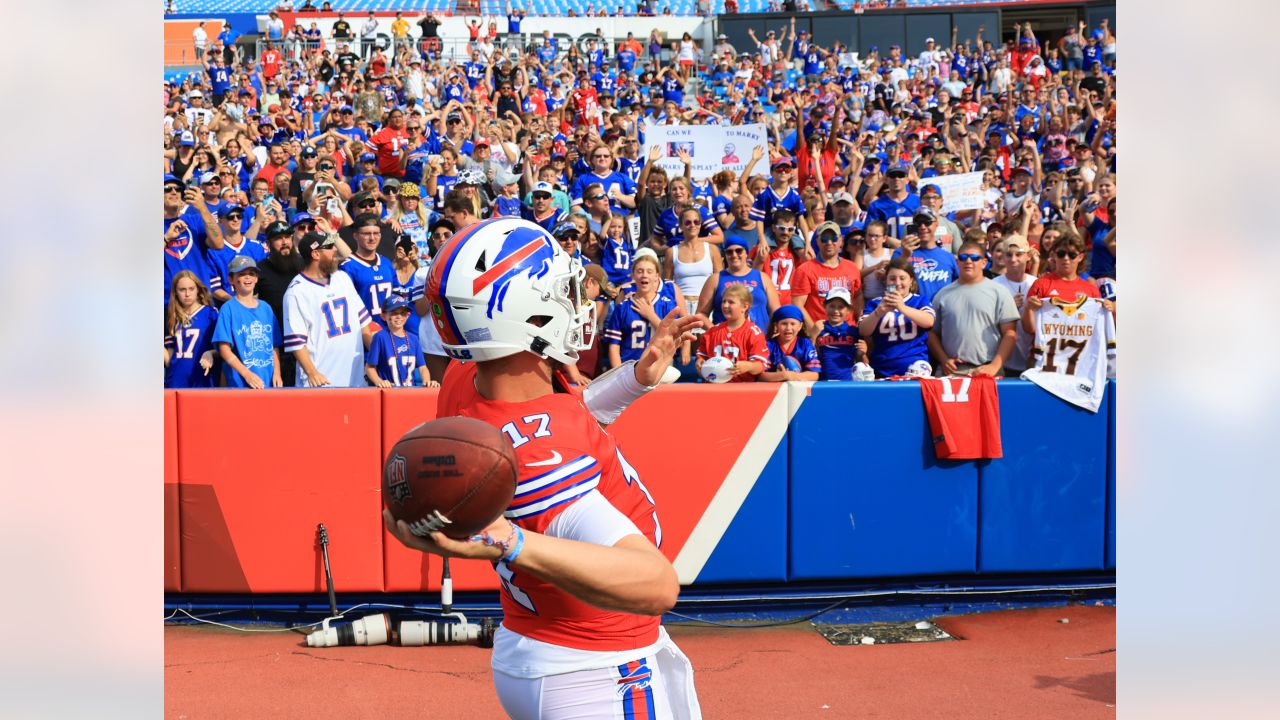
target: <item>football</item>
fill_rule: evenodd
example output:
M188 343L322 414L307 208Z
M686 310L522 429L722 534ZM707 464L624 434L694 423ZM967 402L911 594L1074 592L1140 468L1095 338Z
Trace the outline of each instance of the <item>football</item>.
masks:
M410 430L395 443L385 460L382 487L384 504L396 519L405 521L415 535L424 536L439 531L454 539L466 539L482 530L499 517L509 505L516 489L518 466L514 450L506 435L488 423L466 417L450 417L429 421Z
M732 377L730 371L734 365L733 361L728 358L720 356L714 356L706 359L702 364L699 372L701 376L706 382L713 383L724 383L729 381Z
M790 355L783 355L780 365L782 370L797 372L802 372L803 370L798 360L794 357Z

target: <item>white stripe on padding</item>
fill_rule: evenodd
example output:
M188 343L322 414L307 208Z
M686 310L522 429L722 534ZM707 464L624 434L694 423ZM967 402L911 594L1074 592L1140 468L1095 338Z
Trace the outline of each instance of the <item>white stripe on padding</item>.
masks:
M802 385L801 402L808 389L808 383L778 383L776 395L762 416L750 438L673 563L681 584L690 584L694 582L748 495L771 457L785 436L789 422L801 403L790 403L788 385Z

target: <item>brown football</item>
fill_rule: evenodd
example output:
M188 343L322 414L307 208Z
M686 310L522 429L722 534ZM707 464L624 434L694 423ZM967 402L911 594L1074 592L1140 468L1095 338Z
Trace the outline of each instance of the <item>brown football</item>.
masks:
M382 486L384 503L396 519L404 520L415 534L423 536L438 530L451 538L465 539L481 531L499 517L509 505L516 489L518 466L514 450L506 435L488 423L466 417L449 417L429 421L410 430L395 443L385 460Z

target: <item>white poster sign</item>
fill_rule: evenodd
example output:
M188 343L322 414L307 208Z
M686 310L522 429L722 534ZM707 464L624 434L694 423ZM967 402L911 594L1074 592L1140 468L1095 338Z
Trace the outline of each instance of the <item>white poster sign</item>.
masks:
M919 187L931 184L937 185L941 191L943 200L942 213L949 213L961 210L982 209L984 200L981 185L983 173L980 171L961 174L929 177L920 180Z
M754 175L768 176L769 169L767 135L764 124L729 126L707 125L647 125L645 129L645 145L642 157L648 158L650 149L656 145L664 150L656 164L664 169L670 177L683 176L684 166L678 154L681 149L688 151L692 159L691 174L696 179L708 178L726 168L741 176L752 156L753 148L762 148L762 156L753 170Z

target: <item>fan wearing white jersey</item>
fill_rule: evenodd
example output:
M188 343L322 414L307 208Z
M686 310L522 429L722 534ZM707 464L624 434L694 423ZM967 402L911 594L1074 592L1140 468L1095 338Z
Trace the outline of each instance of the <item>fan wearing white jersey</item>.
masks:
M1107 378L1115 377L1116 342L1114 321L1108 308L1098 299L1080 296L1074 299L1049 298L1034 314L1035 341L1031 352L1036 364L1021 375L1057 396L1080 407L1097 413L1104 395Z
M364 387L364 354L372 339L372 319L349 276L338 268L336 235L310 232L299 241L299 253L308 263L289 284L283 297L284 325L284 349L296 356L298 368L296 383L297 387Z

